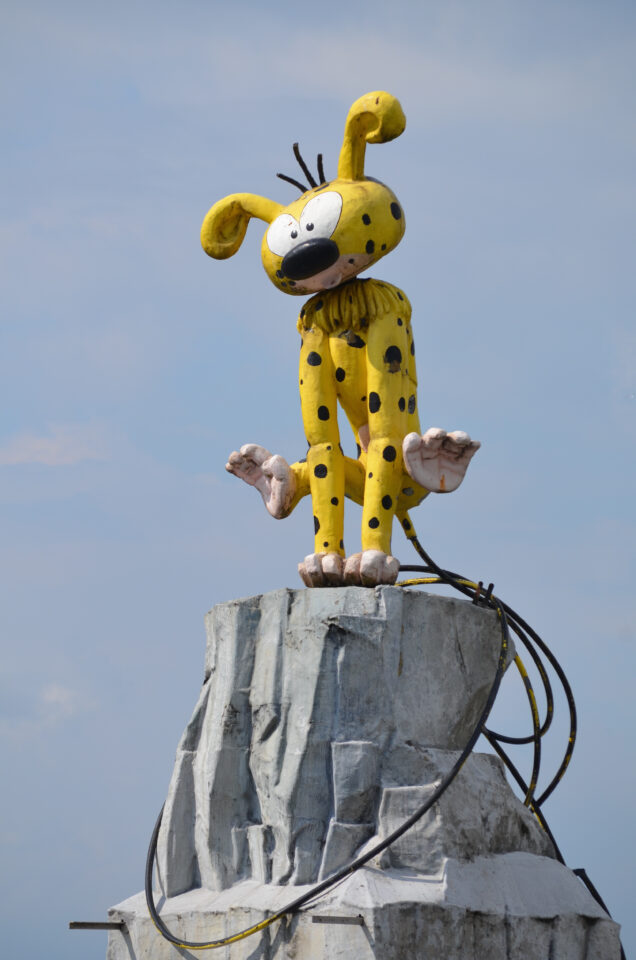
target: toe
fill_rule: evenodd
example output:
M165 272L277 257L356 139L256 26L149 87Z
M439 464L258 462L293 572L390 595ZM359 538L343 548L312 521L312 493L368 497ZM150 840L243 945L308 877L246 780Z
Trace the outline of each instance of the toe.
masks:
M310 587L312 586L312 584L309 576L305 569L305 562L298 563L298 572L305 586Z
M385 555L382 575L382 583L387 584L394 584L396 581L399 573L400 563L398 559L390 555Z
M366 586L374 586L380 584L391 584L396 581L399 570L399 561L395 558L380 551L372 550L363 551L360 566L360 575L362 584Z
M434 452L440 448L444 442L447 436L446 432L440 428L429 428L421 437L423 447L427 449L427 451Z
M234 473L237 468L242 464L243 458L238 451L233 451L229 456L228 461L225 466L225 469L229 472Z
M334 586L338 586L344 584L344 558L338 554L334 553L328 553L323 557L322 564L322 569L325 577L329 584Z
M249 443L242 446L239 453L245 458L251 460L259 466L266 460L271 457L271 453L267 449L260 445L252 443Z
M304 561L299 566L299 572L306 585L312 587L319 587L327 585L327 581L322 568L322 559L325 555L321 553L306 556Z
M346 558L344 566L344 580L347 585L361 585L360 572L361 553L357 553Z

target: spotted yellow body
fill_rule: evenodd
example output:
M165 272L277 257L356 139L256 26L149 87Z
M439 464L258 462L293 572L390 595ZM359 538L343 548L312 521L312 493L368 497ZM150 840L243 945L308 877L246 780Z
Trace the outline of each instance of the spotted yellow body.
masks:
M301 311L298 326L302 339L299 380L302 414L309 449L306 462L291 465L298 478L297 489L301 494L310 490L314 509L315 552L334 551L344 555L343 533L344 495L363 505L361 548L390 552L392 518L420 502L428 491L416 484L403 469L402 440L407 433L419 430L416 397L417 382L410 305L404 293L391 285L370 279L355 280L334 291L313 297ZM358 445L359 459L346 458L341 450L337 416L338 402L346 414Z
M326 182L319 159L319 184L295 152L311 184L288 206L251 194L234 194L215 203L204 219L200 237L206 253L219 260L233 255L241 246L250 218L257 217L268 224L261 246L262 263L271 282L287 295L313 295L301 310L297 326L301 336L299 383L303 422L308 445L306 458L290 465L258 445L248 444L232 454L226 468L259 489L272 516L288 516L302 497L312 495L315 531L314 552L298 569L308 586L344 582L373 583L395 581L399 564L390 555L393 517L397 516L408 530L407 510L420 502L430 489L445 490L447 472L456 487L476 446L465 433L454 443L465 462L459 469L441 451L443 431L429 431L421 438L416 396L417 382L410 305L404 293L389 284L357 276L396 247L404 233L406 217L392 189L364 174L365 144L387 142L402 134L406 122L398 99L383 91L374 91L354 102L347 117L336 179ZM345 497L362 504L362 552L342 563ZM338 424L339 405L349 421L360 451L357 460L343 455Z

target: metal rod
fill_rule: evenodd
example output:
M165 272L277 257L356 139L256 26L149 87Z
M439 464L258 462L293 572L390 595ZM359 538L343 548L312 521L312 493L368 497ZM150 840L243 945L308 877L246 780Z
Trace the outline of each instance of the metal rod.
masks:
M348 916L338 916L312 915L312 923L332 923L339 924L364 925L364 918L360 915L354 917Z
M123 931L127 929L126 923L123 921L74 921L69 923L69 929L100 930L106 930L117 929Z

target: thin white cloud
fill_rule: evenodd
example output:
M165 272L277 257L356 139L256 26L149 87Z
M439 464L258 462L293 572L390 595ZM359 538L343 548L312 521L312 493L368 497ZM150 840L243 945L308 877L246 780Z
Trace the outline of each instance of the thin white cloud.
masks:
M329 22L312 25L309 41L306 28L290 24L281 35L280 20L256 3L245 3L239 29L235 13L202 7L187 18L167 10L140 32L137 12L128 7L123 17L80 17L76 11L43 4L14 11L14 31L46 38L49 45L77 67L125 77L142 100L162 106L201 110L238 99L255 100L303 96L320 101L331 97L343 103L369 89L388 89L404 99L408 117L432 119L459 115L501 117L520 124L548 118L600 118L621 99L626 111L632 102L619 94L629 87L636 44L627 18L622 30L620 18L613 26L592 9L572 19L559 19L548 2L526 11L523 5L487 0L477 7L466 2L433 4L420 8L404 2L395 3L394 16L387 20L382 3L366 3L362 17L352 8L340 15L337 31ZM552 44L539 46L543 55L537 58L536 24L542 20L552 25ZM633 137L631 113L624 117Z
M0 714L0 736L13 740L22 740L40 736L47 731L94 707L94 703L83 693L63 684L51 682L34 691L29 690L28 685L23 687L17 700L15 688L8 694L3 688L3 708Z
M81 696L71 688L54 683L46 686L40 692L40 709L43 722L48 725L70 717L77 713L81 708Z
M76 464L88 460L108 460L106 444L99 428L83 425L53 425L47 435L39 435L25 432L10 439L0 446L0 466L15 466L29 464L42 464L48 466L64 466Z

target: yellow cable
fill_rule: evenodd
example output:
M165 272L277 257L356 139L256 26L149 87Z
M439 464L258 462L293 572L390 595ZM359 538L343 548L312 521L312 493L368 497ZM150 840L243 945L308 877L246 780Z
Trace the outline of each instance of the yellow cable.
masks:
M531 708L534 730L536 731L540 729L540 722L538 709L535 694L529 676L519 655L516 653L514 661L526 689ZM533 770L533 775L527 789L524 805L532 807L532 799L536 785L536 778Z
M261 931L285 915L285 911L282 911L241 932L220 940L194 946L192 943L175 943L171 940L170 942L175 946L182 949L193 950L204 950L220 948L237 942ZM159 933L163 936L162 932L153 919L154 924Z

